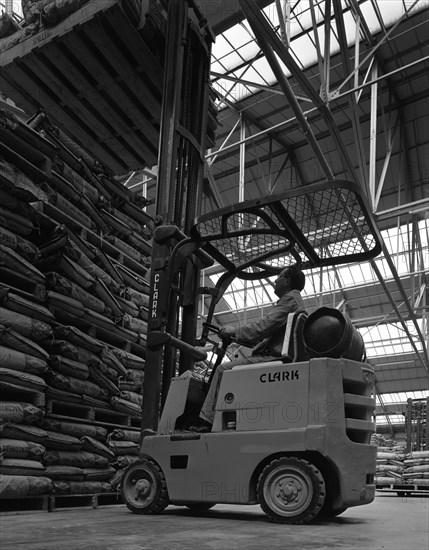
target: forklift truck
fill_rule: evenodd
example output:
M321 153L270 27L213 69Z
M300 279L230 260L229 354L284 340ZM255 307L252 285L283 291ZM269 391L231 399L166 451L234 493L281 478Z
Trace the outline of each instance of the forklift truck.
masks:
M154 235L154 258L163 258L152 266L152 288L156 288L156 303L152 295L153 318L147 336L146 371L174 356L174 376L169 380L159 419L143 428L139 460L125 470L121 487L122 497L129 509L139 514L160 514L169 504L207 511L218 503L259 505L271 520L281 523L306 523L316 518L336 516L348 508L369 503L374 499L376 448L370 445L370 437L374 430L372 415L375 404L373 394L374 372L361 353L349 352L353 345L335 346L335 354L323 344L326 337L321 316L320 345L307 346L305 341L306 325L312 316L289 316L285 333L284 355L275 361L235 367L223 373L216 401L214 422L210 433L197 433L185 429L198 415L207 390L207 382L196 374L193 364L207 357L200 347L210 341L209 333L216 330L213 320L216 307L228 286L236 277L246 280L262 279L277 274L287 265L298 265L302 270L367 260L381 252L380 236L360 188L349 182L335 180L233 205L197 218L188 237L174 227L158 227ZM198 288L198 293L210 297L207 316L200 338L181 338L167 330L172 294L177 295L177 273L190 262L199 262L203 269L215 260L226 270L213 288ZM198 317L198 302L192 310L187 300L187 311ZM218 364L228 342L223 342ZM146 388L144 402L151 396Z

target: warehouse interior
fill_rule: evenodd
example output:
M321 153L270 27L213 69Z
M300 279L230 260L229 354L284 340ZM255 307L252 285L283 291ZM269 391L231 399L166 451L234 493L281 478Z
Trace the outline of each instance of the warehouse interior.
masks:
M209 263L203 250L171 291L195 306L164 313L167 330L196 346L207 321L238 328L263 318L276 301L273 284L282 268L301 258L307 279L303 295L307 313L330 307L344 314L363 337L366 361L374 370L374 431L370 442L377 446L376 505L385 504L383 521L397 512L388 495L408 504L417 549L427 546L428 441L429 196L428 5L420 0L242 0L233 1L115 0L48 0L40 2L0 0L0 19L0 249L0 391L0 464L4 547L29 547L28 534L15 535L22 511L38 510L44 518L34 525L34 548L55 548L56 540L43 541L52 511L83 505L106 515L105 533L121 502L120 487L124 470L138 460L142 428L155 428L172 378L192 367L201 375L209 362L181 347L179 355L148 346L156 288L153 273L174 250L154 237L162 225L179 227L185 236L195 235L196 222L240 204L255 207L261 202L313 192L317 198L335 181L359 189L365 202L344 245L334 243L342 221L326 240L326 263L305 263L304 254L276 253L265 263L232 280L211 312L212 299L226 269L221 252ZM125 514L129 548L185 548L197 528L211 533L200 548L276 548L285 542L277 526L270 546L264 546L260 512L222 504L207 512L168 508L164 519ZM359 240L354 232L367 213L379 249L376 255L346 256ZM313 537L323 536L328 547L345 548L321 520L312 536L302 530L287 537L305 537L304 547L326 547ZM348 511L333 526L347 526L353 544L372 549ZM56 529L68 531L71 520L84 527L71 548L83 548L90 528L80 516L59 518ZM231 519L241 524L240 536L230 544L218 534ZM390 548L406 547L400 534L378 530L372 534L376 541L390 539ZM185 524L183 538L155 537L170 519L172 527ZM350 509L368 525L377 513L373 505ZM136 540L133 523L142 519L149 534L144 546ZM250 350L233 342L226 355L245 360ZM110 545L96 537L93 548L117 548L117 529ZM250 245L238 237L238 258L250 255ZM252 544L247 530L256 518ZM324 222L312 211L318 231ZM346 259L332 261L338 251ZM80 463L75 454L87 453Z

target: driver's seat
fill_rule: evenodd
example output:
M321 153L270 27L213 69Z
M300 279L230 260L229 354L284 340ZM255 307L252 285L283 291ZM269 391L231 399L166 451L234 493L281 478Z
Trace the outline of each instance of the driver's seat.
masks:
M309 356L304 346L303 331L304 324L308 316L307 312L295 312L288 315L285 333L281 355L281 360L285 363L295 362L308 360Z

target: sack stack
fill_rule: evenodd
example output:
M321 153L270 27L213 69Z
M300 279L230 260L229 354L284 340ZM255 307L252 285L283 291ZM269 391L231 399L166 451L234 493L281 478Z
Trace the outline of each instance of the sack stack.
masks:
M429 487L429 451L414 451L405 455L403 477L405 483L425 487Z
M404 466L405 448L396 444L395 440L387 439L382 435L378 434L373 434L371 438L371 444L377 446L377 455L375 483L380 486L399 484L403 483L403 475Z
M377 463L375 481L376 485L380 488L386 488L393 485L395 489L400 489L401 493L416 492L422 491L427 492L426 487L429 487L429 451L425 450L415 450L407 453L405 445L398 445L394 440L386 439L383 435L377 434L373 434L371 438L371 444L377 446Z
M108 444L115 456L115 466L117 470L115 475L110 480L112 489L116 490L120 485L124 471L131 464L137 461L138 459L140 443L140 433L138 432L125 429L115 429L108 437Z
M377 461L375 481L376 483L381 485L390 484L396 484L403 483L404 459L404 452L397 451L389 448L390 447L379 447L377 450Z
M142 209L146 203L104 172L101 166L68 140L42 117L28 125L7 110L0 110L0 391L0 450L1 496L23 496L43 493L64 494L84 494L111 491L110 480L117 470L136 459L142 402L142 391L148 312L152 220Z

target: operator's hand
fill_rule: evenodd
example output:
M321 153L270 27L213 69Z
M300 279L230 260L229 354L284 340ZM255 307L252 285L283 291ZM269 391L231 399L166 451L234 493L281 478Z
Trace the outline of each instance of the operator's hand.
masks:
M219 335L221 339L228 338L235 338L235 328L231 326L226 325L222 327L219 332Z

